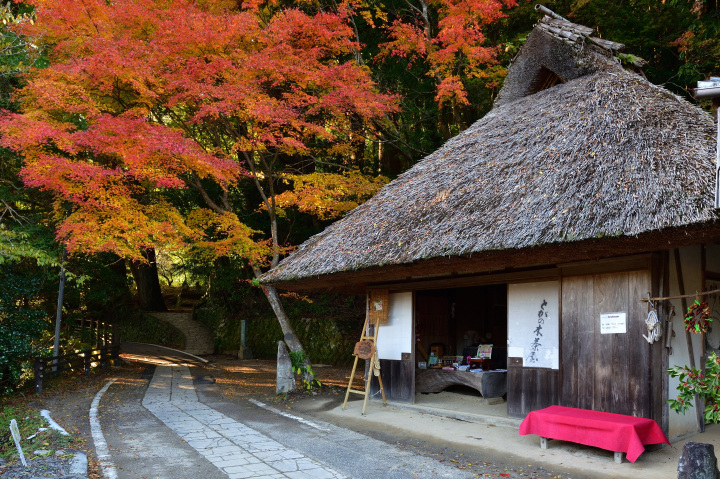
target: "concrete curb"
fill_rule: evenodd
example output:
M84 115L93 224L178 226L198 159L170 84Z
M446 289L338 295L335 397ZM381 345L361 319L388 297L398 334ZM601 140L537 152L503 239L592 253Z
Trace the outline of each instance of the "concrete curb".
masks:
M68 474L72 476L73 475L88 477L88 459L86 454L82 452L78 451L74 451L74 455L71 462Z

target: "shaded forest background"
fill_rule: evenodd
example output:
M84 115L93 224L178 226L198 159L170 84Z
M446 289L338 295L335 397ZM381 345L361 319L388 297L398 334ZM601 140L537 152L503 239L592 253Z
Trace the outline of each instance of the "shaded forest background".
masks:
M177 188L142 185L138 203L158 201L181 214L183 223L201 230L201 235L187 234L183 241L127 242L138 254L85 242L62 263L63 250L79 233L68 232L68 221L82 206L42 182L27 180L28 153L10 140L0 154L0 395L12 391L27 380L31 356L52 354L61 262L67 274L60 348L67 352L90 346L77 327L89 318L116 324L123 339L183 347L183 338L175 330L149 317L145 312L186 307L216 333L216 352L234 352L240 344L240 320L248 320L248 343L258 357L272 358L283 333L267 298L254 279L273 262L258 260L258 256L280 257L319 231L489 111L510 62L539 18L532 1L396 0L338 3L333 0L249 2L199 0L181 3L232 11L255 8L256 16L269 24L280 12L295 9L310 18L333 14L348 28L354 47L337 49L322 59L328 64L352 64L370 76L374 91L389 106L374 116L357 113L313 118L313 125L340 130L332 139L317 136L300 138L304 144L292 150L257 146L238 162L249 174L226 186L181 172L194 187ZM693 101L687 90L712 75L720 75L720 10L717 0L575 0L543 2L547 7L574 22L595 28L601 37L626 44L625 52L647 60L647 79ZM44 112L41 98L22 95L40 70L50 71L60 58L52 53L60 35L42 35L44 2L9 4L0 11L5 21L0 34L0 108L15 113ZM364 314L364 298L316 294L304 297L292 295L281 297L291 324L313 362L337 364L349 360ZM228 207L209 208L206 196L222 197ZM263 193L272 190L278 203L268 202ZM232 212L231 226L219 219ZM178 123L166 122L165 126L183 131ZM282 96L282 84L272 94Z

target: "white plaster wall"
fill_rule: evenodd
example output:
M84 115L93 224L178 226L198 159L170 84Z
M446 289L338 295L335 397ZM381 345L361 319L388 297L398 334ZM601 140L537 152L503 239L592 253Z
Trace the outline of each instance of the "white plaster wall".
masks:
M556 281L513 284L508 285L508 357L523 357L525 367L559 368L559 293L560 283ZM533 342L537 339L541 346L537 347L534 356L532 352ZM538 316L542 310L543 318Z
M380 326L377 339L377 345L378 355L380 359L401 360L401 352L412 353L412 330L413 296L412 292L404 292L402 293L391 293L389 296L389 304L388 323Z
M720 293L716 293L705 297L706 302L712 311L712 316L717 323L711 327L707 337L709 345L708 354L711 348L716 351L720 351ZM708 272L716 273L720 273L720 245L711 244L706 247L706 268ZM707 279L706 284L707 290L715 290L720 289L720 280Z
M681 299L671 300L675 308L675 315L672 320L672 324L675 336L672 340L672 353L669 357L669 367L690 365L688 350L684 326L684 313ZM701 254L699 245L680 249L681 265L686 295L701 290ZM669 421L669 438L671 442L685 436L696 433L698 429L695 409L691 408L683 415L670 410ZM673 251L670 251L670 289L669 296L680 295ZM700 368L701 336L690 333L695 359L695 366ZM678 378L669 378L668 398L677 398L677 387L679 383ZM708 249L708 268L710 263L710 253ZM688 298L688 305L692 303L693 298Z
M716 244L707 244L706 247L706 266L708 271L711 271L716 273L720 273L720 245Z

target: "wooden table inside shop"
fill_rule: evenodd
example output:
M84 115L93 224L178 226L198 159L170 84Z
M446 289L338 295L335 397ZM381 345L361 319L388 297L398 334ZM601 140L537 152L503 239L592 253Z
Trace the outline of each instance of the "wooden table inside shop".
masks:
M489 371L475 372L454 370L432 369L416 369L415 384L416 393L432 393L439 392L453 385L462 385L475 389L485 398L496 398L504 396L507 392L507 375L506 371Z

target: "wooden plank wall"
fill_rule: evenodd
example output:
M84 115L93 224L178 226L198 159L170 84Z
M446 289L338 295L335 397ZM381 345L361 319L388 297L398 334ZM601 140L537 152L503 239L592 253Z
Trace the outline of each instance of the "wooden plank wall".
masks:
M413 370L413 362L410 360L390 360L380 359L380 365L381 375L385 391L386 399L401 402L412 402L414 392L413 383L414 379ZM377 377L371 378L371 394L373 399L381 399Z
M558 370L542 368L528 368L509 365L508 369L507 384L508 388L507 397L507 413L509 417L524 418L530 411L541 409L558 403L559 379L560 375Z
M564 277L562 283L562 334L561 357L562 365L560 405L583 408L657 419L653 417L653 404L657 402L656 394L662 395L662 384L653 384L653 372L650 363L652 348L662 348L662 341L652 346L641 336L646 332L644 320L647 313L647 306L638 300L651 291L650 270ZM611 312L627 312L627 334L600 334L600 314Z
M665 328L661 341L663 347L651 347L650 367L651 371L650 386L660 390L662 394L654 394L651 417L659 423L665 434L669 436L669 418L670 410L668 402L669 378L667 371L669 367L669 352L665 347L667 334L672 330L671 325L669 329ZM669 251L664 251L653 256L652 269L652 296L657 297L667 296L670 291L670 280ZM658 310L659 319L664 322L670 319L669 314L668 302L660 302Z
M593 391L593 382L578 381L577 378L592 376L594 372L594 332L593 323L582 319L593 311L592 296L584 293L592 289L592 277L577 277L570 281L562 281L562 329L561 333L562 375L563 379L561 388L563 401L566 406L592 409Z

